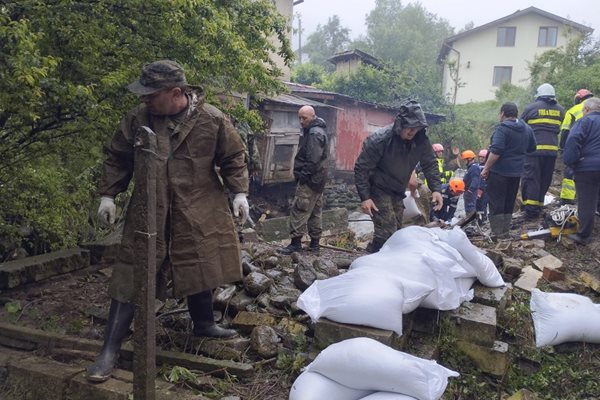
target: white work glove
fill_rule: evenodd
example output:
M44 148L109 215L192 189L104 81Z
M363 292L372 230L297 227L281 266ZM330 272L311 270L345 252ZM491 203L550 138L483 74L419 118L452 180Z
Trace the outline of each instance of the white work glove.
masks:
M98 209L98 216L100 220L106 224L111 225L115 222L116 212L116 207L113 198L109 196L102 196L100 205Z
M240 216L241 211L241 224L243 225L246 221L249 215L249 204L245 193L236 193L233 202L233 212L236 217Z

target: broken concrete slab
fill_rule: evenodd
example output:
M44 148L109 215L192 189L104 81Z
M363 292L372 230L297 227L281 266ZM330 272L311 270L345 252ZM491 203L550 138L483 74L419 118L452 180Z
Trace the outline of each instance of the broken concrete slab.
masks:
M344 324L321 318L315 323L314 332L315 343L321 350L330 345L350 338L365 337L373 339L393 348L398 348L398 343L399 339L397 334L393 331L374 328L358 325Z
M278 324L277 323L277 328L291 335L304 335L308 329L306 326L291 319L287 318L282 318Z
M562 269L563 265L563 261L550 254L533 261L534 266L540 271L543 271L545 268L558 271Z
M467 355L474 363L480 371L499 377L504 376L508 370L511 360L508 350L508 344L500 341L495 341L491 347L482 346L465 340L457 340L456 345L457 349Z
M233 326L243 332L251 333L254 328L258 326L275 326L277 322L276 318L275 318L269 314L265 313L243 311L238 313L232 322Z
M542 272L537 270L530 266L526 266L518 280L514 284L514 286L521 289L526 291L531 292L532 289L536 288L539 281L542 277Z
M496 309L492 307L480 304L468 302L464 302L457 310L451 311L444 315L453 322L458 336L464 340L488 347L492 347L495 341L496 335L497 318Z
M88 250L84 249L71 249L67 250L62 250L45 254L7 262L0 264L0 290L10 289L25 284L40 281L55 276L71 272L88 267L90 264L90 254Z
M257 222L255 229L262 236L263 240L268 242L289 239L289 235L288 216L284 217L272 218ZM347 229L348 225L348 210L344 208L334 208L336 209L324 210L322 213L322 222L323 236L325 236L341 232Z
M512 284L506 283L504 287L492 288L484 286L477 282L473 285L474 295L473 302L497 308L500 313L505 309L510 299L512 292Z
M75 375L84 371L79 367L75 367L42 358L22 355L21 357L14 357L10 359L7 366L8 370L7 380L4 384L5 390L7 397L1 397L4 399L35 399L62 400L70 380ZM33 386L31 382L37 382ZM11 397L12 392L15 397Z

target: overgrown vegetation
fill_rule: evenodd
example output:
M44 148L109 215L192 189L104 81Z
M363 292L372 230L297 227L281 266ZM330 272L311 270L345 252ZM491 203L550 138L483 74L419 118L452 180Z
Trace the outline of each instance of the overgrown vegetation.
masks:
M287 40L287 23L276 11L271 1L157 0L140 1L136 0L91 2L78 0L40 2L36 0L8 0L0 8L0 260L72 246L94 234L93 209L102 144L109 139L123 114L138 100L126 92L125 85L138 77L142 64L163 58L175 59L185 66L188 83L204 85L208 98L222 92L271 93L282 89L278 68L270 56L273 51L289 63L293 56ZM256 130L261 128L261 121L257 114L232 104L231 114L239 121L245 120ZM270 39L275 37L282 46L275 48Z

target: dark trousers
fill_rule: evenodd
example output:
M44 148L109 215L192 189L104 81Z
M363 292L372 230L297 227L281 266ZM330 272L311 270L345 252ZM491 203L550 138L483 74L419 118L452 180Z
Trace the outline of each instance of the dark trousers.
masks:
M402 228L402 224L404 208L403 197L389 194L375 188L371 188L371 198L379 210L373 213L372 219L374 224L374 236L371 248L372 252L378 251L388 238L394 234L398 230Z
M527 156L525 164L521 192L523 200L524 209L527 216L534 217L538 216L541 212L544 204L544 197L551 183L557 156L553 156Z
M297 237L301 237L308 231L310 238L320 238L322 231L322 201L323 193L315 191L305 184L298 184L296 188L295 196L290 214L289 223L290 235L292 238Z
M519 187L520 179L519 177L506 177L490 171L487 181L487 185L486 189L489 203L489 215L497 215L512 214Z
M581 237L586 238L590 237L592 233L594 225L594 214L597 209L600 196L600 171L588 171L584 172L575 172L575 182L577 194L578 218L580 225L578 233Z

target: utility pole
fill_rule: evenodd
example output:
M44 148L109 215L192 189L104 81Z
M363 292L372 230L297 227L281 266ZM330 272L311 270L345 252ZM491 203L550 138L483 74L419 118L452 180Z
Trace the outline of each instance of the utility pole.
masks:
M299 64L302 64L302 32L301 15L300 13L296 13L296 17L298 20L298 58Z

